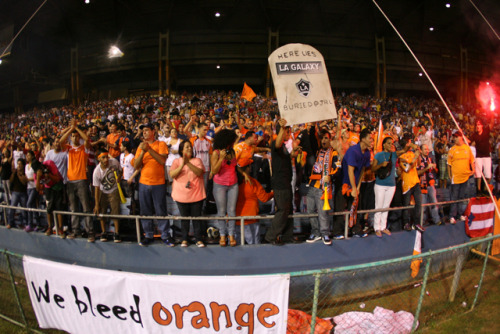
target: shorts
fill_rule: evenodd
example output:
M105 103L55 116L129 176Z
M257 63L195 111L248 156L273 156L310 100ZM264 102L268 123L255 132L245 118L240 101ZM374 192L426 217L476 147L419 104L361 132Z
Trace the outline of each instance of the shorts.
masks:
M491 157L483 157L479 158L475 158L475 178L481 178L481 171L482 171L486 179L491 179L492 175L491 168L492 170L492 162Z
M99 213L104 214L108 213L107 212L108 208L110 209L110 214L113 215L119 215L120 213L120 198L119 194L118 189L115 189L112 193L106 194L101 192L100 200L99 205Z
M44 188L47 208L47 212L48 214L52 214L54 210L61 211L63 210L63 196L64 198L62 186L61 188L57 190L53 188Z

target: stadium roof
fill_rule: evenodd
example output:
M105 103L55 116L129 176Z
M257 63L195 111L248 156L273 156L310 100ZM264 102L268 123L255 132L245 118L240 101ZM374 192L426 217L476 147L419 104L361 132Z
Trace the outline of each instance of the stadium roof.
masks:
M78 46L79 67L83 89L134 81L138 88L148 82L151 87L157 86L159 33L168 33L171 79L180 87L240 85L243 80L263 88L265 81L270 32L275 37L272 41L280 45L295 42L309 44L323 52L333 82L338 77L339 87L354 88L370 88L374 83L369 83L364 86L352 78L373 82L375 58L375 37L384 37L388 54L386 60L390 69L392 57L407 58L403 63L393 65L394 73L403 72L409 65L413 72L419 70L394 31L371 0L184 0L90 0L88 5L84 0L18 0L0 2L0 46L15 35L35 12L40 5L45 3L14 42L11 53L0 66L0 91L12 90L15 86L45 89L69 85L70 49ZM469 61L480 63L475 72L480 73L493 66L500 41L469 0L378 0L377 2L410 45L424 61L424 65L444 69L436 77L446 76L446 58L454 59L452 68L459 72L460 46L468 50ZM475 4L498 32L500 2L496 0L474 0ZM113 44L119 46L126 55L121 59L112 62L106 58L107 48ZM406 80L404 73L400 73L400 81ZM222 69L216 70L215 64L220 64ZM134 88L134 84L128 84L128 89Z

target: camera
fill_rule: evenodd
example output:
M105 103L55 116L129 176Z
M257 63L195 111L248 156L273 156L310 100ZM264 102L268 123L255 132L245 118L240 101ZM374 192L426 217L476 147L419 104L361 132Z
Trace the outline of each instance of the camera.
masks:
M44 166L43 168L42 166L42 173L45 174L49 174L50 172L48 168L49 167Z
M225 150L226 154L227 155L231 155L232 152L231 149L227 149Z

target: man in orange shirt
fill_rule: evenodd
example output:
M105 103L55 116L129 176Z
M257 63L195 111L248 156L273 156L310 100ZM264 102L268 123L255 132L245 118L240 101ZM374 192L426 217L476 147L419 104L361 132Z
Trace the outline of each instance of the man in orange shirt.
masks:
M412 194L415 202L413 213L414 211L413 224L410 224L410 217L409 210L403 210L403 217L404 229L408 231L412 230L412 226L420 232L424 232L425 228L420 224L421 215L422 196L419 175L418 177L417 165L420 155L420 150L417 145L411 143L411 139L410 135L405 135L401 141L401 145L404 147L409 146L416 152L409 150L399 157L401 169L403 200L403 206L409 206L410 204Z
M107 135L106 140L109 155L116 159L118 158L121 152L120 151L119 146L117 143L120 137L120 133L117 131L117 127L116 123L112 123L110 126L110 134Z
M258 139L258 135L253 131L251 130L246 133L244 137L244 141L235 145L234 148L235 154L237 161L238 167L239 165L238 171L244 176L247 183L250 177L242 171L241 167L241 163L249 160L253 160L253 156L255 152L270 152L270 148L260 147L256 146Z
M77 127L77 121L73 120L69 129L65 131L60 140L63 150L68 152L67 188L67 192L70 209L73 212L77 212L79 206L77 201L80 201L84 213L91 213L92 209L89 196L89 185L87 179L87 166L88 154L90 146L87 135ZM73 239L77 237L80 231L80 216L71 216L72 234L68 235L68 239ZM85 216L85 228L88 235L88 242L94 242L95 240L92 218L91 216ZM71 133L71 144L67 145L67 139Z
M166 144L155 139L155 129L152 124L149 123L140 125L142 132L143 140L137 149L135 157L132 162L136 170L141 169L141 176L139 182L139 191L140 215L147 216L157 215L158 216L167 216L167 211L165 197L166 197L165 178L164 168L168 151ZM158 222L158 229L160 232L163 243L172 248L174 245L168 220L160 219ZM140 243L141 246L147 246L153 242L154 232L153 220L149 219L142 219L141 222L145 233L145 237Z
M475 170L474 157L469 146L464 143L463 135L459 130L453 134L455 145L449 150L447 163L448 171L451 180L450 201L465 199L467 192L467 182L470 176L474 175ZM450 207L450 223L455 224L457 219L463 221L467 220L464 214L467 204L465 201L460 203L453 203Z

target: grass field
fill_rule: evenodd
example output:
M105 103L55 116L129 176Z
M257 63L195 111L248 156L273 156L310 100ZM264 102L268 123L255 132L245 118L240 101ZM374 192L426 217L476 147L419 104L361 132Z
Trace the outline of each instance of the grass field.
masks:
M500 327L497 315L500 308L500 265L491 261L487 267L477 303L474 309L470 311L477 291L483 260L479 258L470 258L465 265L461 275L459 287L454 301L449 303L448 298L453 274L447 273L430 279L426 288L426 292L419 319L420 324L417 332L426 334L443 333L459 334L464 333L500 333ZM321 307L318 316L323 317L329 317L351 310L370 312L377 306L397 311L403 310L414 313L422 288L411 286L402 286L389 291L379 291L370 296L361 297L330 307ZM19 322L22 320L8 276L0 275L0 313ZM25 282L22 278L16 278L16 284L26 317L31 328L38 328L35 316L32 310ZM10 334L25 333L28 331L0 318L0 333ZM63 333L62 331L50 330L43 330L44 333Z

